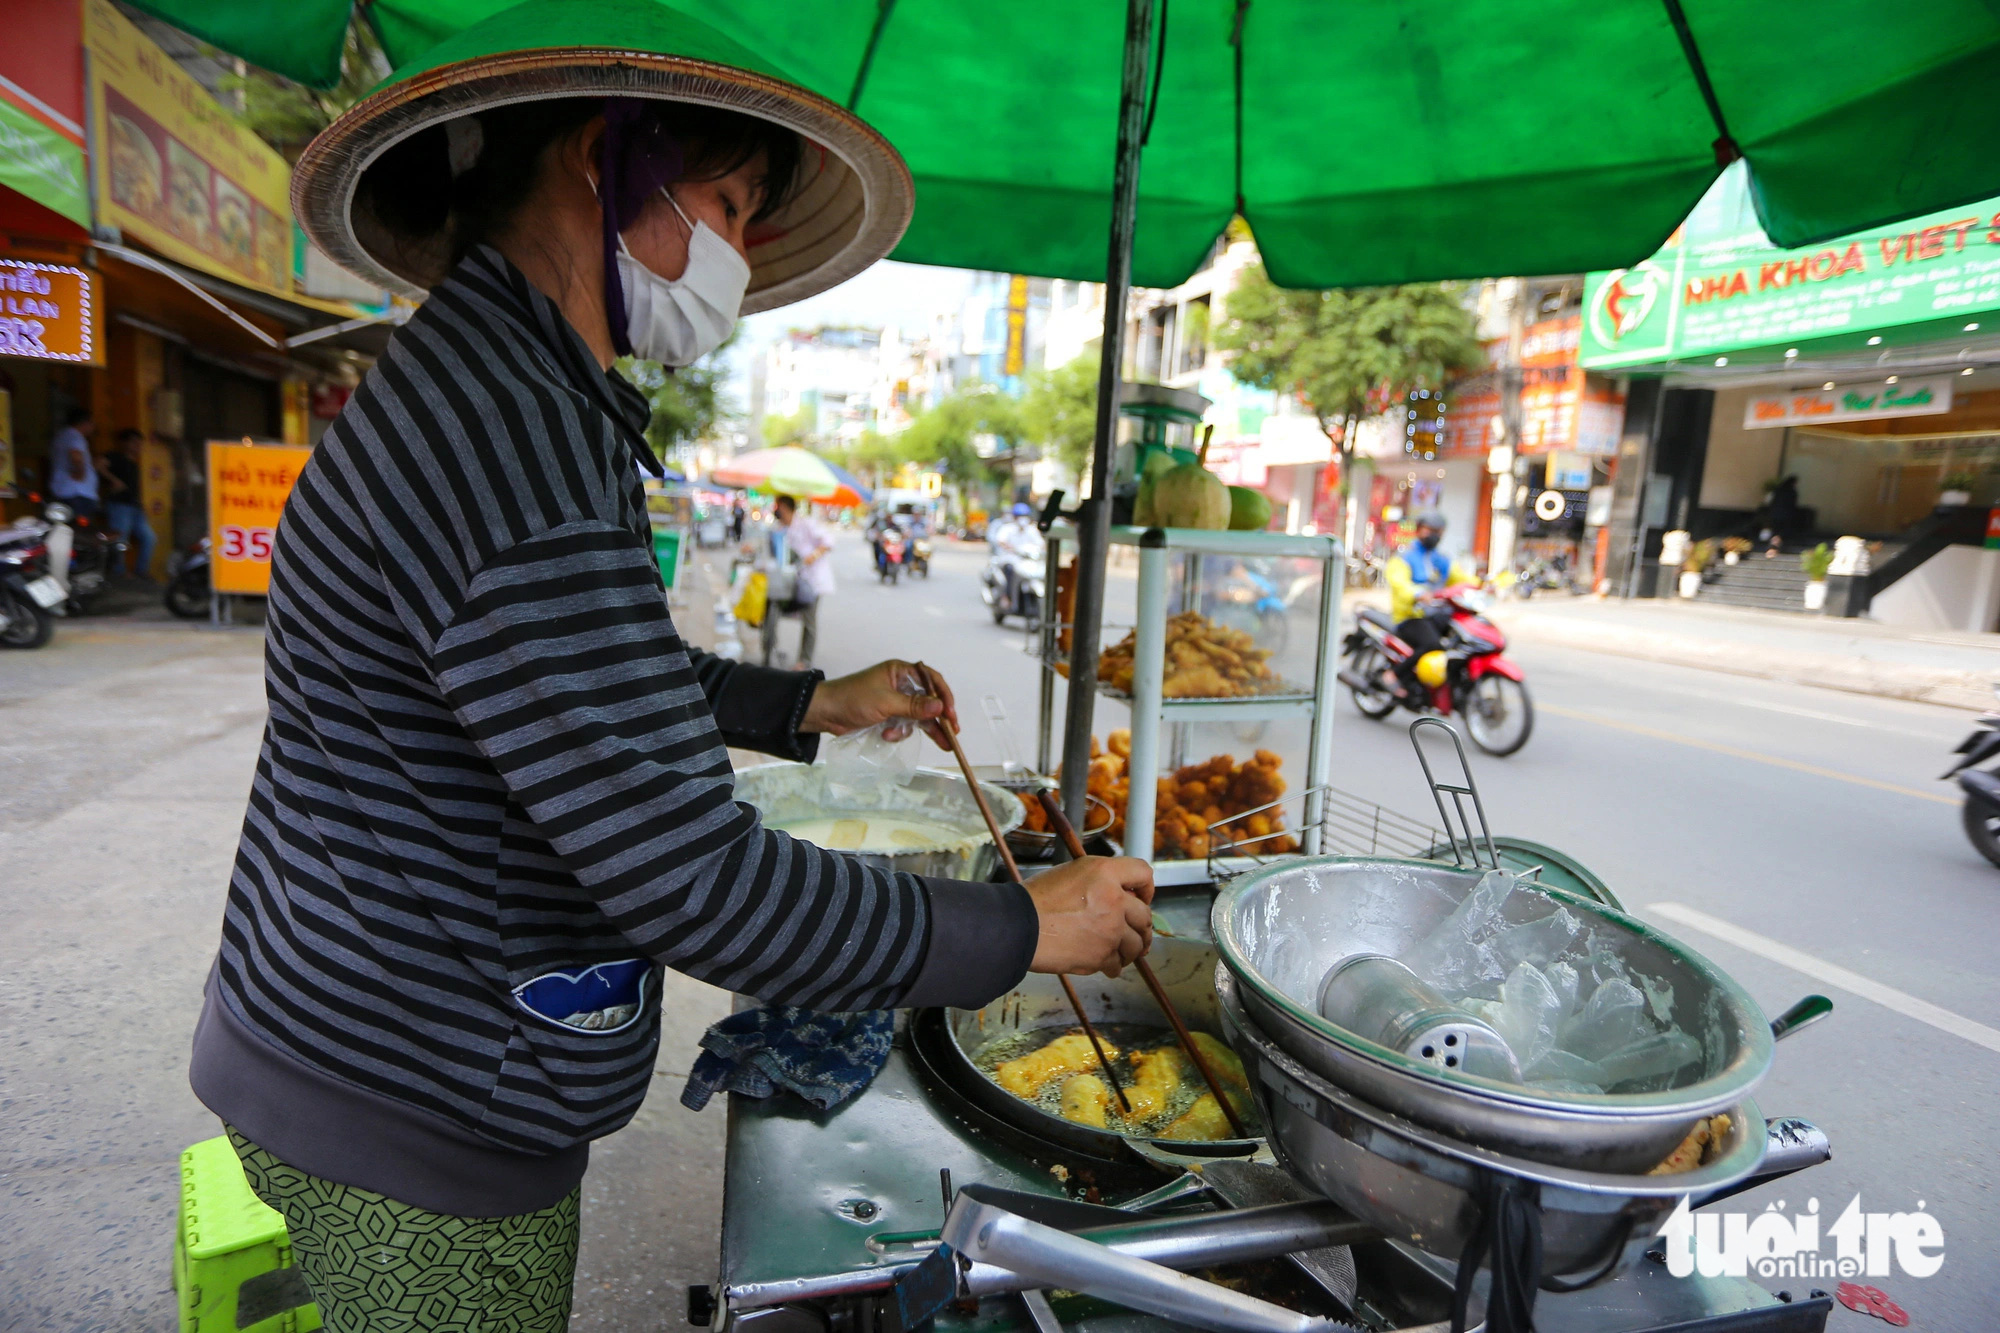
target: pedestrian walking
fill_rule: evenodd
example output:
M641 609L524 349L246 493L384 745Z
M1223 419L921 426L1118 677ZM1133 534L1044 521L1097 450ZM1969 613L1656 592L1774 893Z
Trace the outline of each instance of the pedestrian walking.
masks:
M821 600L834 592L835 583L831 560L832 540L810 517L802 513L795 498L781 495L772 503L774 525L772 529L774 577L783 575L790 596L770 604L762 628L762 664L771 666L782 616L798 619L802 633L795 669L810 670L817 639L817 617Z

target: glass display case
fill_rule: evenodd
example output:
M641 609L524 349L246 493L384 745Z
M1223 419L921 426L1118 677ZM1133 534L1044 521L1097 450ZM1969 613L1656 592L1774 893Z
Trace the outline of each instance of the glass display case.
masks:
M1331 758L1331 706L1336 680L1343 553L1336 538L1277 533L1113 527L1111 548L1135 553L1136 573L1129 598L1109 597L1101 640L1096 733L1104 739L1087 787L1124 813L1115 835L1129 854L1155 861L1158 884L1196 883L1279 854L1318 851ZM1075 529L1059 521L1048 532L1049 564L1056 595L1046 598L1033 645L1042 669L1038 768L1054 771L1057 677L1068 672L1067 581L1057 576L1065 546L1074 549Z

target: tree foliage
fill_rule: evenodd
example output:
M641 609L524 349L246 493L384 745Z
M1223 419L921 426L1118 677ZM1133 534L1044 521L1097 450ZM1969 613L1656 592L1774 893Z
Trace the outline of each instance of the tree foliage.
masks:
M1236 379L1254 386L1298 395L1313 411L1323 431L1340 442L1343 491L1348 489L1355 433L1352 427L1371 412L1419 388L1440 389L1450 377L1478 367L1484 362L1473 319L1456 284L1409 284L1391 287L1297 292L1276 288L1261 265L1248 269L1227 299L1226 312L1215 331L1216 346L1234 354L1230 368Z
M1099 354L1095 346L1060 367L1030 373L1021 406L1021 416L1027 439L1082 477L1090 460L1095 431Z
M804 406L794 413L787 415L765 415L762 424L762 431L766 447L782 447L793 445L808 447L815 443L816 414L812 406Z
M729 342L691 365L673 370L651 361L628 357L616 363L616 369L648 398L652 412L646 435L655 452L663 457L678 446L713 437L721 425L735 417L735 410L725 393L729 372L724 358Z
M241 96L241 117L246 125L290 161L295 161L309 141L360 100L389 72L389 64L367 21L350 22L343 51L341 80L332 90L316 90L252 66L246 74L225 76L218 85L220 91Z
M979 436L997 436L1004 452L1013 452L1025 435L1020 403L992 386L974 381L916 415L898 439L907 462L934 466L947 477L963 484L985 479L996 469L992 461L979 455L976 442Z

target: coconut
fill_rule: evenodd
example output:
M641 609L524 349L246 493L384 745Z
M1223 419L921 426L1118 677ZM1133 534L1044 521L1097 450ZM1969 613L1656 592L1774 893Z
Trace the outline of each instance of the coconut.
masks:
M1230 504L1229 529L1240 531L1262 531L1269 526L1273 512L1270 500L1261 492L1244 486L1229 486Z
M1214 530L1228 529L1231 516L1231 500L1226 485L1205 467L1205 459L1212 427L1206 429L1198 461L1178 465L1163 474L1155 484L1152 495L1152 516L1159 526Z
M1133 513L1133 523L1138 526L1154 526L1157 522L1154 492L1158 479L1176 466L1171 453L1161 450L1149 454L1142 470Z

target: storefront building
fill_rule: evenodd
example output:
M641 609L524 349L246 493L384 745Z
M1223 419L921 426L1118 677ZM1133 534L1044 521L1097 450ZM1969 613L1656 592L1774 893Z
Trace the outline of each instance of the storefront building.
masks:
M139 431L142 502L160 542L152 575L162 574L167 555L205 532L204 449L210 439L311 443L357 379L400 310L305 247L289 213L290 167L108 0L23 0L8 11L9 40L0 46L0 520L32 512L46 492L48 445L74 408L90 412L93 449L104 452L123 430Z
M1912 598L1932 607L1920 624L1994 630L1986 605L1952 605L1958 566L1999 558L1949 550L1982 543L1987 509L2000 499L2000 199L1891 224L1804 251L1774 250L1757 224L1745 176L1739 166L1726 173L1659 253L1631 269L1588 275L1579 361L1589 369L1633 378L1633 411L1618 448L1635 465L1618 490L1614 563L1624 592L1650 596L1662 585L1657 565L1663 533L1686 529L1695 539L1741 537L1763 550L1774 537L1785 552L1857 536L1869 549L1868 589L1839 610L1905 620ZM1729 580L1709 590L1726 601Z

